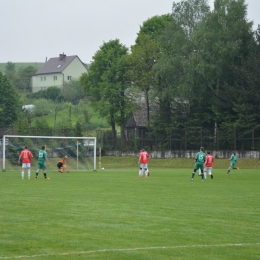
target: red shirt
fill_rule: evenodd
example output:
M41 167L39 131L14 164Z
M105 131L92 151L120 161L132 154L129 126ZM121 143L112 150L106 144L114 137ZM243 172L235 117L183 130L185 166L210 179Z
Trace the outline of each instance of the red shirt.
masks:
M148 161L150 157L148 153L145 151L143 152L141 152L140 155L140 163L143 164L148 164Z
M31 161L31 157L33 157L32 153L28 149L24 149L26 150L21 151L20 156L22 158L22 162L25 163L30 163Z
M206 155L205 167L212 167L212 165L214 161L214 157L210 154Z

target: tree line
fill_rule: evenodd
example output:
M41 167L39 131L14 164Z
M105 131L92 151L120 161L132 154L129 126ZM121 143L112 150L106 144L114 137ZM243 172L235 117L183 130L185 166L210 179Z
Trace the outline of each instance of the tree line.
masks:
M125 143L124 127L130 112L146 107L149 132L163 139L171 128L218 127L229 129L236 127L256 127L260 122L260 70L260 26L255 32L252 28L252 22L247 19L247 6L244 0L215 0L213 10L211 11L207 0L183 0L177 3L173 2L172 13L153 17L144 22L139 31L134 45L129 50L117 39L105 42L95 54L88 72L82 76L80 80L85 92L91 99L93 107L103 116L107 117L112 129L118 124L121 128L121 143Z

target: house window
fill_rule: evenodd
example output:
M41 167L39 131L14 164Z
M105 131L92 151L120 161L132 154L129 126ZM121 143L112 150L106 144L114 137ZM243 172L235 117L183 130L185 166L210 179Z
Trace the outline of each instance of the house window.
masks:
M44 77L44 81L46 81L46 77Z
M67 76L67 80L70 81L72 78L72 76Z
M41 81L43 81L43 77L41 77Z
M53 80L57 80L57 76L53 76Z

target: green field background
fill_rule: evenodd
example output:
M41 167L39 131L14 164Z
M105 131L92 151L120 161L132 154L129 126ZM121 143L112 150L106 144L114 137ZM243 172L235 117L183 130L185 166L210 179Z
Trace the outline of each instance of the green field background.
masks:
M97 171L103 167L107 169L130 168L135 168L137 172L139 168L138 160L138 156L104 156L100 157L97 155L96 166ZM153 168L170 168L174 169L185 168L192 172L194 164L194 159L186 158L159 159L158 159L151 158L149 162L149 171L153 172ZM239 159L236 165L241 169L260 169L260 159ZM229 166L229 159L215 159L213 166L213 172L215 168L216 169L221 169L226 170ZM13 171L20 171L21 166L17 164L10 164L10 162L6 161L6 169ZM49 158L50 164L48 167L49 170L55 170L57 169L56 165L60 158ZM72 158L68 158L67 162L68 168L76 168L76 161ZM89 170L93 169L93 162L88 162L88 166L84 167L81 162L79 165L80 170L84 169ZM37 166L37 159L33 158L32 166L32 170L35 171ZM3 161L0 157L0 169L3 169Z
M151 174L150 178L138 178L137 158L133 158L136 164L132 166L113 164L104 158L104 163L106 167L104 171L73 172L61 174L55 171L48 171L48 176L51 180L45 181L41 172L37 181L32 178L22 180L20 170L13 172L0 172L0 259L75 260L91 259L96 260L130 260L134 259L143 260L187 260L191 259L200 260L255 260L260 259L260 209L259 204L260 188L260 177L258 169L242 169L238 171L233 171L227 176L223 169L214 169L214 180L209 178L202 182L200 177L196 175L194 181L190 181L191 175L191 170L169 167L158 167L152 165L155 161L151 160ZM191 165L187 168L192 168L192 160Z
M104 156L96 159L98 161L97 165L100 165L99 162L101 161L101 166L110 168L117 167L138 167L138 156ZM151 171L153 167L161 167L182 168L188 168L192 169L194 165L194 159L186 158L159 159L150 158L149 163L149 168ZM249 169L256 169L260 168L260 159L239 159L236 165L242 169L244 168ZM213 166L213 168L218 169L223 169L228 168L230 163L229 159L215 159Z

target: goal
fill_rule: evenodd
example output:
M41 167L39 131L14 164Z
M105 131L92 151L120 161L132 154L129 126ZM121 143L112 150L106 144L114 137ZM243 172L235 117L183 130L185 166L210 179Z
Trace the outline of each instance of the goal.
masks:
M50 163L51 164L47 167L48 171L57 170L57 165L58 161L62 159L66 154L68 158L66 164L70 170L70 171L77 170L81 171L96 170L96 137L71 137L49 136L32 136L10 135L4 135L0 146L2 146L2 164L3 170L17 170L18 166L21 167L21 165L18 165L18 160L20 152L24 149L25 145L27 145L29 150L33 153L33 156L31 164L31 168L37 168L38 151L40 150L42 146L46 147L47 156Z

